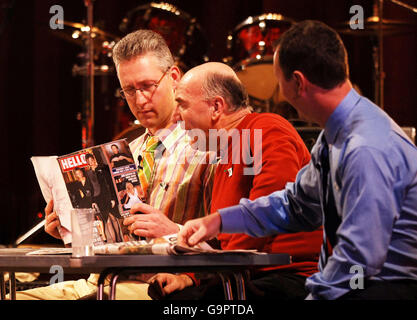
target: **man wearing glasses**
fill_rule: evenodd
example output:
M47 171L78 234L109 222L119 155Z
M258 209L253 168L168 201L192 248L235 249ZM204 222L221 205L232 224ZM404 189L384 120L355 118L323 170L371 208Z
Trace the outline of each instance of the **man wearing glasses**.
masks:
M176 107L175 98L175 89L182 73L174 63L172 55L164 39L155 32L148 30L138 30L122 38L113 49L113 57L121 87L120 94L127 102L132 113L147 130L144 134L131 142L130 147L139 168L139 175L146 202L133 205L130 211L132 216L124 220L130 231L138 236L152 238L177 233L180 225L193 218L201 217L207 214L211 193L211 186L215 165L210 163L210 154L191 148L186 132L178 125L172 122L172 116ZM17 299L79 299L95 295L98 276L93 274L86 280L68 281L41 288L32 289L17 293ZM118 285L117 299L140 299L147 298L147 286L135 283L123 283ZM51 201L45 209L46 217L45 231L54 237L59 238L58 228L59 222ZM150 152L148 145L154 146Z
M134 235L153 238L176 233L180 230L178 225L193 217L206 215L206 202L211 196L210 182L214 166L209 164L209 154L191 148L189 144L189 138L181 127L172 121L172 116L176 106L175 99L175 89L181 77L181 72L174 62L171 54L165 42L161 36L149 30L140 30L126 36L117 43L113 51L113 57L121 87L120 93L126 100L131 111L143 126L147 129L145 134L130 143L134 158L138 160L140 182L146 198L146 204L141 203L132 207L131 213L140 212L146 215L133 215L124 221ZM148 152L147 147L153 138L154 150Z

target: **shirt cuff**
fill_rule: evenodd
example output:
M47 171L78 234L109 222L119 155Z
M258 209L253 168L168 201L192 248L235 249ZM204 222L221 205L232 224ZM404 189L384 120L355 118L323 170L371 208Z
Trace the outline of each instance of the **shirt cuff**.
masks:
M244 212L243 211L243 207L240 205L233 206L217 210L219 211L221 218L221 232L226 233L243 233L245 230L245 225L243 217Z

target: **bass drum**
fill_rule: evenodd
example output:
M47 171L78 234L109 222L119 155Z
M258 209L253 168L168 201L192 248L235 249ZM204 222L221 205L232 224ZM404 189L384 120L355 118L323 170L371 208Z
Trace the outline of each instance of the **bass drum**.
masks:
M279 101L279 96L278 83L274 75L273 66L273 56L276 43L283 33L291 27L294 21L279 14L273 13L268 13L254 17L249 17L244 21L234 28L233 32L229 33L227 40L227 47L230 55L226 60L233 67L241 81L245 86L250 96L258 101ZM263 102L266 106L270 103Z
M118 28L125 34L141 29L150 29L162 35L166 41L177 64L183 72L195 66L208 61L208 42L205 34L196 20L187 13L170 4L164 3L152 3L139 6L127 13L127 14Z

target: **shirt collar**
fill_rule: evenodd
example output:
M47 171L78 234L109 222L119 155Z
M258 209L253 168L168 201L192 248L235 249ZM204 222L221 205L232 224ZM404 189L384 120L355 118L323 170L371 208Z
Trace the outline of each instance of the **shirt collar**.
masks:
M345 122L347 120L348 116L355 106L361 97L356 91L353 87L349 92L339 104L329 118L326 123L325 127L324 134L328 143L331 144L335 142L337 135L340 129L346 125Z
M158 130L155 134L161 142L166 150L170 150L177 141L185 132L180 126L179 124L175 123L166 128ZM146 129L143 141L147 141L146 140L151 134L148 129Z

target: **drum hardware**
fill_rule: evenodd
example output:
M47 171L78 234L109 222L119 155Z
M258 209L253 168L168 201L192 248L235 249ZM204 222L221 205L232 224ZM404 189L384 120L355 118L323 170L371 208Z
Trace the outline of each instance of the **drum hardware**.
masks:
M71 31L70 36L66 31L54 32L54 34L66 40L83 47L83 51L77 56L80 60L79 64L74 64L72 70L72 76L81 76L83 81L82 104L81 112L77 114L77 118L81 123L81 140L82 148L86 148L95 144L94 140L95 116L95 99L94 95L95 85L95 76L107 76L111 74L115 74L115 69L112 61L112 50L119 38L111 33L105 31L93 23L93 4L94 0L84 0L84 4L86 9L86 19L87 23L83 23L68 21L56 21L68 27Z
M247 18L235 27L227 36L227 44L228 56L223 59L223 62L231 66L247 89L251 105L255 112L277 112L277 107L282 98L280 96L278 82L274 74L273 65L273 56L276 44L282 34L292 26L295 21L280 14L276 13L266 13L255 17L251 16ZM286 117L286 113L281 115Z
M116 73L111 59L112 55L112 50L118 39L117 37L97 27L93 27L91 30L91 37L93 40L93 58L95 62L94 71L94 75L97 76L106 75ZM82 23L66 21L57 21L75 29L72 32L70 37L73 43L81 46L86 47L89 40L90 32L90 27ZM88 76L88 55L87 51L84 51L77 56L82 60L82 65L74 64L72 71L73 76ZM67 40L69 40L68 34L62 33L59 36Z
M150 29L160 34L166 41L169 48L173 55L175 62L180 68L184 72L197 65L208 61L208 42L204 33L196 19L186 12L181 10L175 6L164 2L160 3L151 2L147 4L139 6L129 11L120 24L119 29L124 33L128 33L140 29Z
M403 7L415 13L417 13L417 8L411 6L401 1L395 0L390 0L390 2L391 2L398 5Z
M90 31L90 26L82 23L68 21L64 21L58 20L58 23L61 23L67 26L69 26L75 29L76 29L71 35L73 39L83 38L82 36L84 33L87 38L88 34L86 33ZM93 26L91 29L91 36L93 38L112 39L116 39L117 37L116 36L101 29L97 27Z
M114 65L112 61L112 50L116 43L117 42L113 40L110 42L106 40L99 43L95 43L94 59L95 63L94 70L94 76L104 76L116 73ZM87 64L85 63L80 65L77 64L73 65L72 72L72 76L87 76ZM78 57L85 61L86 60L86 56L85 52L78 55Z
M85 83L84 94L84 102L82 110L82 130L81 134L82 140L82 148L86 148L94 145L94 128L95 121L94 87L94 46L92 34L93 24L93 0L83 0L87 10L87 19L88 27L87 31L88 36L86 40L86 56L87 74L87 78Z
M372 49L374 76L374 97L375 103L384 109L384 81L385 75L383 65L383 42L385 36L394 36L409 33L415 31L416 23L411 21L404 21L383 19L383 8L384 0L374 0L373 11L373 16L370 17L363 21L364 29L354 29L350 28L350 22L345 22L336 29L340 34L370 37L372 42ZM416 13L417 13L417 8L414 8L400 1L394 0L388 0L391 2L406 8Z

